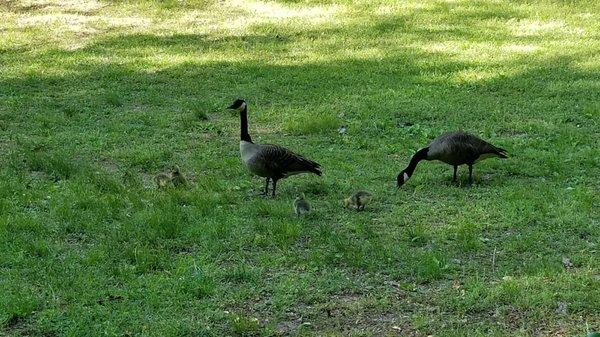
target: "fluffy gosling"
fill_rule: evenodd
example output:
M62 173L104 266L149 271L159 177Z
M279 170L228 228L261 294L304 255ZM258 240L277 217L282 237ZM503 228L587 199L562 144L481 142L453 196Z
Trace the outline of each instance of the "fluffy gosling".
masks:
M174 186L183 186L187 185L187 181L185 177L181 172L179 167L176 165L172 168L171 175L171 182L172 182Z
M172 178L171 178L170 174L164 173L157 173L159 174L155 175L154 180L156 182L157 186L158 189L162 189L168 187L171 182Z
M344 208L353 207L358 211L364 210L365 206L370 203L372 198L372 194L370 192L362 190L360 190L356 192L356 193L349 197L344 200Z
M295 199L293 204L294 212L297 216L300 216L306 214L310 212L310 205L308 201L305 198L304 193L303 195L296 198Z

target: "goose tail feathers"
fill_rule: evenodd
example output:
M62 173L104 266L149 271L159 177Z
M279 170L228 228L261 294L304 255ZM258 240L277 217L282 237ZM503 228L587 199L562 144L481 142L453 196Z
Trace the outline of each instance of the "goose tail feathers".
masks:
M300 157L298 163L301 167L302 165L302 170L300 171L313 173L321 177L322 173L322 172L320 168L320 164L317 163L313 161ZM296 170L291 170L294 171Z
M309 170L309 172L313 173L319 176L323 175L322 174L322 171L320 169L320 165L318 163L314 162L311 163L313 164L312 166Z

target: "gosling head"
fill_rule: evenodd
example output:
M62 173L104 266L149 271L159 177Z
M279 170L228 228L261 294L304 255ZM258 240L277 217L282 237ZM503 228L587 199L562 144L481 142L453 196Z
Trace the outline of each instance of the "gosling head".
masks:
M242 111L246 106L246 102L242 99L237 99L227 108L230 109L240 111Z
M294 208L294 213L299 216L310 212L310 204L305 200L304 195L296 197L293 204Z
M180 169L178 165L174 165L172 168L172 173L174 174L178 174L180 173Z
M351 197L349 197L343 200L343 206L344 208L348 208L351 203Z
M303 193L301 194L300 194L295 198L295 202L302 201L300 200L305 200L305 194Z
M397 188L399 188L411 177L404 171L406 170L404 170L400 172L397 177Z

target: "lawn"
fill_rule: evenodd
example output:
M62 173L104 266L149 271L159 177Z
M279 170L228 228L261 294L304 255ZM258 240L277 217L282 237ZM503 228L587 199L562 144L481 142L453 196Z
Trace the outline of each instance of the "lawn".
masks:
M600 1L395 0L236 0L164 1L0 0L0 334L11 336L583 336L600 326ZM254 195L263 188L263 180L250 175L239 159L239 115L225 108L237 98L248 100L251 135L255 141L279 143L322 164L323 176L301 175L280 181L275 200ZM395 187L396 176L415 151L439 134L454 130L467 130L509 151L509 160L490 159L474 166L475 185L466 187L466 168L459 169L460 185L451 184L452 167L425 161L401 190ZM152 176L177 164L191 183L186 187L156 189ZM362 213L342 208L342 200L358 188L372 191L375 201ZM302 192L312 204L314 211L301 219L292 214L292 200ZM345 123L349 131L341 136L336 129Z

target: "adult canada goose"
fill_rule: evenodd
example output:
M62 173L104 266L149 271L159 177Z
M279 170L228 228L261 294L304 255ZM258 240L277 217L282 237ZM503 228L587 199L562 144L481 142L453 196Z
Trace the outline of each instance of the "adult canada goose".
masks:
M400 187L411 177L418 163L422 160L438 160L453 166L454 170L452 182L457 182L457 166L465 164L469 167L469 173L468 184L472 185L472 174L473 164L483 159L492 157L507 158L506 150L495 146L471 134L463 132L453 132L441 135L432 141L429 146L419 150L411 159L407 167L398 174L397 179L397 186Z
M248 132L247 103L243 100L237 99L228 108L240 111L241 128L240 151L242 161L251 172L261 177L266 177L265 191L264 194L268 195L269 180L273 182L272 196L275 197L277 181L292 175L308 172L316 174L320 176L322 174L319 164L278 145L268 144L257 144L253 143Z

